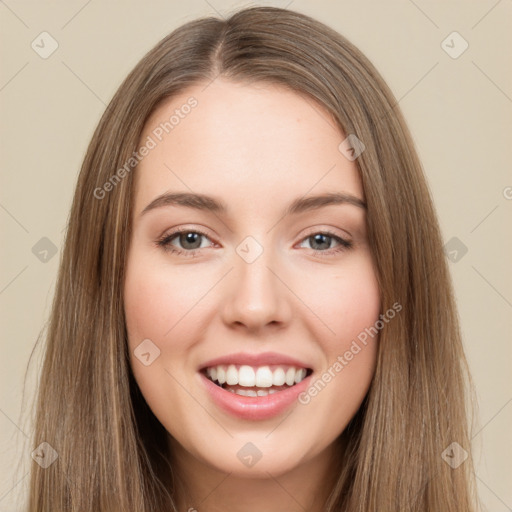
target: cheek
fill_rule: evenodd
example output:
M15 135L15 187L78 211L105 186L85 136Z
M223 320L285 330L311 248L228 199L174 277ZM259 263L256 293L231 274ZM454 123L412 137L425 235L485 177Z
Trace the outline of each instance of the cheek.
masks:
M380 293L378 284L370 256L356 259L337 273L328 275L325 280L317 280L314 293L309 295L312 301L312 310L318 313L318 317L322 322L324 335L317 338L323 345L324 351L331 358L343 353L357 337L378 320L380 311Z
M176 269L163 268L140 253L134 251L128 263L124 289L124 304L130 361L133 373L146 401L158 418L166 419L169 414L168 408L172 405L176 407L180 399L187 399L181 395L180 387L172 377L181 371L183 366L190 354L190 349L196 340L190 333L191 326L190 320L198 309L197 302L204 293L204 288L194 280L187 279ZM145 362L141 354L150 353Z
M147 338L154 340L161 348L172 340L172 346L179 350L180 340L187 340L186 332L187 316L198 304L205 292L203 279L192 279L177 268L173 270L167 266L163 268L154 262L134 252L132 262L128 263L124 292L124 304L127 328L132 351L136 344Z
M318 342L324 355L323 364L307 390L299 396L299 403L304 406L304 413L310 417L310 429L317 441L318 449L324 446L320 440L333 439L340 434L358 410L369 388L375 369L378 341L378 332L373 329L379 319L381 303L379 287L370 257L359 259L352 264L325 279L322 294L319 286L311 297L315 302L312 309L318 312L322 322L315 322Z
M168 430L177 428L172 411L186 411L190 404L190 396L183 392L182 384L186 389L191 385L182 373L190 354L190 348L197 342L191 322L195 315L200 314L200 307L198 303L205 292L204 279L193 280L177 267L173 269L168 265L164 267L150 258L142 251L135 249L128 260L124 289L124 304L130 361L133 373L146 401L157 417L161 420ZM137 355L145 352L150 352L150 362L146 366ZM139 350L143 341L149 349Z

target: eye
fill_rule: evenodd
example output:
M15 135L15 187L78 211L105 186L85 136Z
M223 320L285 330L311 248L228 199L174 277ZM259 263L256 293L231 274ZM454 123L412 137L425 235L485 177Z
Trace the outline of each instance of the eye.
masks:
M327 231L316 232L309 235L303 239L302 243L310 241L312 250L318 255L322 256L326 256L346 250L350 249L353 245L352 242L341 237L330 231L326 230ZM332 240L338 243L338 247L330 248Z
M184 228L180 228L164 236L156 242L157 246L162 247L164 250L189 257L194 257L201 247L201 238L204 237L208 238L206 234L200 231ZM177 247L171 243L175 238L182 245L183 249Z

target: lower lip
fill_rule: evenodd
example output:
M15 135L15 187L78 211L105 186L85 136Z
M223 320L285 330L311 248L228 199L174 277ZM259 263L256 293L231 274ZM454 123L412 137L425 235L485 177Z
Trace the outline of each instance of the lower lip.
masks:
M294 403L298 401L298 395L307 389L312 375L307 377L299 383L287 389L270 394L266 396L254 397L241 396L226 390L214 383L203 374L199 373L207 390L216 404L225 411L237 417L249 420L262 420L274 417L283 412Z

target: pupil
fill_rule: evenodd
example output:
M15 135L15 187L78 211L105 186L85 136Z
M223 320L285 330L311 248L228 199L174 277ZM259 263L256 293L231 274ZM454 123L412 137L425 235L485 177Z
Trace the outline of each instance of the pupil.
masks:
M180 240L185 247L188 245L185 245L189 243L193 244L199 240L200 235L197 233L195 233L190 232L183 235L182 236L181 240ZM200 247L200 242L198 247L188 247L188 248L194 249Z
M324 248L328 248L330 244L329 241L330 241L330 237L326 235L320 234L318 234L314 236L313 235L314 243L315 244L319 243L318 244L322 245L322 239L324 240L323 244L325 245L325 241L327 238L327 247L322 247Z

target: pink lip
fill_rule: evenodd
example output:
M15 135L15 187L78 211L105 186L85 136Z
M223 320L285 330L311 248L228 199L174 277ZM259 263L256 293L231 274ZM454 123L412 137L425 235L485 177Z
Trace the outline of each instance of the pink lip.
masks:
M295 402L297 402L298 395L307 389L311 381L311 374L299 383L289 388L270 395L258 397L251 397L241 396L224 389L213 382L201 372L199 374L208 392L215 403L225 411L240 418L248 420L262 420L270 418L277 415L285 410Z
M289 356L272 352L267 352L256 354L244 353L236 353L216 358L208 361L201 365L200 369L204 369L213 366L235 364L236 365L262 366L267 365L280 365L293 366L301 368L309 368L309 366L305 363Z

